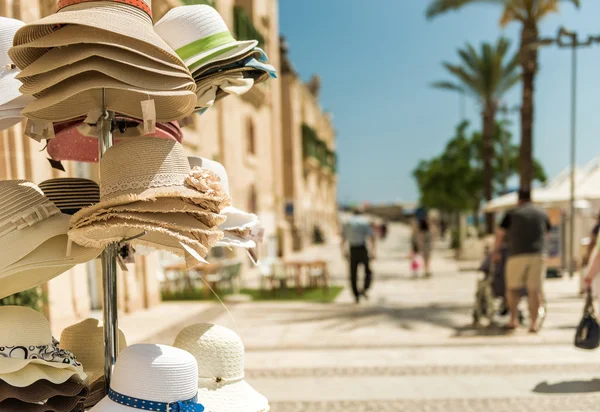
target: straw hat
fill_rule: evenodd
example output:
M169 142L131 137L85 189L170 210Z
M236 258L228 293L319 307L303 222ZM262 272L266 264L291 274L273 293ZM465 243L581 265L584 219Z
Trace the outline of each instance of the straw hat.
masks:
M34 120L60 122L87 115L89 112L100 109L102 92L103 87L106 91L105 96L106 108L134 118L143 118L141 102L147 100L154 100L156 111L156 121L165 122L181 119L188 116L195 110L196 96L194 92L187 90L163 91L154 91L129 85L100 73L83 73L74 76L45 90L38 98L26 106L22 114Z
M87 386L82 383L71 381L58 384L51 383L45 380L40 380L25 388L15 387L10 385L0 379L0 410L4 411L2 402L11 399L29 403L35 403L44 402L49 399L57 397L66 398L74 398L78 403L79 399L88 393ZM72 408L63 408L59 410L70 411Z
M87 378L82 367L73 354L58 347L53 341L48 321L38 312L29 308L17 306L2 306L0 310L0 379L13 386L20 387L28 386L37 381L44 379L54 383L62 383L72 378L81 382Z
M198 397L205 407L206 412L265 412L269 410L268 400L249 385L244 378L244 346L238 335L231 330L221 326L204 323L190 326L181 331L175 340L174 346L190 352L195 358L198 364L198 382L199 386Z
M47 153L53 160L68 161L73 161L98 163L98 128L92 125L88 125L83 122L84 118L79 119L54 125L55 138L47 141ZM113 132L114 143L116 144L127 138L138 138L144 135L143 127L140 120L122 117L117 116L117 128ZM177 121L167 123L161 122L156 123L155 132L148 136L173 140L181 143L183 138L183 133ZM125 125L122 130L119 129L121 122Z
M176 404L180 403L178 410L182 412L201 412L205 409L198 404L196 398L198 390L198 369L194 357L189 353L183 350L163 345L137 344L127 347L122 351L115 364L110 387L111 393L93 408L89 412L132 412L142 409L142 405L151 405L162 411L171 409ZM128 402L137 407L130 407L126 406Z
M164 197L173 197L186 199L194 203L204 204L208 202L215 203L219 212L221 206L229 205L229 197L222 189L215 175L198 170L192 170L184 153L183 146L170 140L141 137L137 139L125 140L107 150L100 164L100 172L101 200L98 204L84 209L74 215L71 220L72 225L76 225L77 221L101 209L105 209L113 206L146 200L151 200ZM144 154L138 156L132 154Z
M251 57L263 62L268 62L268 57L262 49L255 47L255 48L237 56L217 61L204 65L200 68L194 70L193 74L194 80L198 82L216 71L218 71L227 66L238 62L245 61Z
M103 1L91 0L59 0L57 13L27 25L20 29L15 35L14 42L15 46L23 45L44 37L56 31L62 31L62 27L70 25L85 26L93 28L100 28L104 31L111 32L121 37L133 39L139 43L164 54L178 63L178 59L171 48L154 32L153 27L151 0L107 0ZM27 67L22 61L14 61L21 68ZM97 38L102 38L102 31L98 31Z
M72 250L70 256L66 257L69 216L62 214L59 210L43 193L35 184L26 181L10 180L0 182L0 247L4 257L0 263L0 298L37 286L68 270L77 264L86 262L98 256L102 250L77 247Z
M196 70L207 64L231 58L248 52L258 45L257 40L236 41L229 31L222 17L214 8L206 5L191 5L172 8L154 27L155 31L170 45L192 71Z
M9 54L17 66L23 70L26 76L38 74L81 60L95 51L97 46L102 46L110 51L102 51L102 56L113 60L124 61L130 60L131 55L122 53L122 51L136 54L144 58L158 62L166 66L179 70L187 76L191 75L187 68L175 54L167 54L145 43L104 30L94 27L74 25L67 25L54 32L23 45L16 44L9 50Z
M103 74L128 85L154 91L188 90L195 91L196 87L193 79L186 77L180 77L181 72L176 70L165 70L161 73L150 72L131 65L106 59L102 57L91 57L42 74L28 77L19 78L23 84L20 89L21 93L29 95L40 95L46 90L59 83L70 79L79 74L91 75L97 73Z
M217 243L217 246L234 247L253 248L257 247L256 242L262 240L260 235L263 230L257 215L245 212L230 205L222 209L221 214L227 219L218 227L225 232L224 239ZM227 171L223 165L215 161L195 156L187 157L191 167L200 167L213 173L218 176L224 191L229 195L229 184Z
M40 183L39 186L45 196L53 202L63 214L72 215L83 208L95 204L99 202L100 198L100 190L97 183L89 179L73 178L58 178L54 179L50 179Z
M61 335L60 340L61 347L72 352L83 366L85 372L89 377L88 381L90 386L104 376L104 332L97 319L90 318L68 327L64 329ZM121 329L119 329L118 350L117 356L127 345L126 338Z

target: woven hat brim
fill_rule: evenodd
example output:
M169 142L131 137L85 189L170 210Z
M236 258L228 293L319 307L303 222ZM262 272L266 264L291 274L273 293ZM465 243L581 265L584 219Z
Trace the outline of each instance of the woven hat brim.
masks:
M270 408L267 398L262 395L249 385L245 380L236 382L219 387L209 388L200 387L198 393L198 400L205 408L205 412L268 412Z
M99 247L103 248L112 243L118 242L124 239L136 236L145 231L145 235L130 242L158 250L164 250L178 255L182 255L186 252L179 243L182 242L195 250L202 258L208 254L208 250L221 238L215 236L213 240L208 237L203 238L204 243L194 238L194 235L189 232L178 231L161 228L140 222L123 219L117 219L113 218L103 222L94 223L80 228L70 229L69 234L70 238L75 242L81 245L89 247Z
M38 381L26 388L17 388L6 383L0 379L0 402L9 399L18 400L24 402L43 402L52 397L75 397L83 392L87 392L87 388L83 384L69 381L59 384L53 384L47 381L43 380Z
M188 117L194 110L197 99L195 93L188 91L150 91L122 83L107 76L95 74L94 75L82 74L56 85L45 91L43 95L26 106L22 112L24 116L35 120L56 122L68 120L82 116L101 107L101 99L102 89L105 89L106 109L136 118L143 118L141 107L141 102L150 99L154 100L158 122L166 122Z
M180 66L173 63L169 60L161 60L162 55L156 56L148 55L139 50L132 50L121 45L117 46L102 44L88 44L73 44L66 47L58 47L51 49L29 65L16 76L17 79L38 75L50 72L56 69L93 57L99 57L131 66L154 73L174 76L189 79L191 75Z
M38 381L43 379L55 384L60 384L72 379L78 382L83 382L86 378L81 375L77 372L70 369L61 369L32 363L23 368L13 373L0 373L0 379L12 386L22 388L27 387Z
M225 221L225 217L215 213L206 211L196 204L192 204L176 197L167 197L165 198L157 198L141 201L134 201L109 207L91 208L86 208L72 216L70 223L73 227L77 225L79 221L87 219L95 219L99 216L109 213L127 213L125 212L158 213L166 214L173 213L186 213L191 215L207 226L212 227L219 225Z
M48 281L73 268L75 265L87 262L96 258L102 253L102 249L87 248L74 244L71 247L71 253L70 257L66 257L67 251L67 235L61 235L49 240L27 256L16 263L3 270L2 276L0 279L0 299L31 288L39 286Z
M5 257L0 262L0 278L4 277L5 269L24 258L45 242L50 239L60 235L65 235L69 227L69 216L65 215L61 213L27 227L12 232L0 237L0 249Z
M201 80L205 77L204 73L210 70L225 66L244 60L248 58L253 57L258 59L261 55L261 53L255 49L253 49L244 53L231 57L221 60L214 61L194 70L191 73L194 78L197 82Z
M192 71L197 71L208 65L226 60L245 54L251 51L258 45L258 41L254 40L246 40L240 41L231 42L198 54L188 59L184 60L185 65Z
M121 37L127 37L138 41L158 50L168 56L176 63L184 64L167 43L162 40L154 31L150 17L145 15L140 18L141 11L132 6L116 2L106 1L98 1L92 3L88 2L74 5L21 28L16 33L13 42L14 46L30 43L61 29L56 30L56 26L73 25L79 25L93 28L102 27L97 38L102 39L102 30L114 33ZM13 60L18 67L23 67L20 62Z
M196 88L195 83L186 77L173 76L166 71L167 74L161 74L100 57L92 57L61 67L46 73L34 76L21 78L22 85L20 89L21 94L36 95L59 83L81 74L91 74L96 73L103 74L126 84L144 89L155 91L186 90L195 92ZM173 70L176 75L181 72Z
M222 230L243 229L257 225L259 222L259 217L255 214L246 212L236 208L232 206L229 206L224 208L220 213L226 217L225 222L219 226Z
M18 73L18 70L8 70L10 71L0 72L0 110L4 104L5 105L11 102L20 97L22 93L19 91L20 83L16 77Z
M192 216L185 213L175 213L163 214L136 212L109 212L109 213L98 215L93 218L79 221L73 228L80 228L88 225L105 221L115 218L130 220L134 221L143 222L165 228L181 231L187 231L211 235L216 231L223 232L216 227L214 228L209 227Z

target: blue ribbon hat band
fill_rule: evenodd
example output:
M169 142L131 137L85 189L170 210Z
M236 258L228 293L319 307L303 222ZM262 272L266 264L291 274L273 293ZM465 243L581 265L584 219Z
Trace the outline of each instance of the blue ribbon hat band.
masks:
M169 403L152 401L140 399L124 395L117 392L110 388L108 395L109 399L117 403L131 408L156 412L204 412L204 406L196 401L196 397L188 400L173 402Z

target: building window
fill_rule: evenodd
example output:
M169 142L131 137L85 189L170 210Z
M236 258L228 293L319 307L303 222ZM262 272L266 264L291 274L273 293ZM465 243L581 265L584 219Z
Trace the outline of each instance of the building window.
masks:
M234 6L234 29L236 36L237 40L257 40L260 48L264 47L265 40L261 33L255 26L251 18L243 7L239 6Z
M255 186L253 184L249 186L248 205L248 209L250 213L257 213L257 208L258 210L257 203L257 195Z
M256 154L256 144L255 131L254 124L251 118L248 118L246 124L247 147L247 150L249 154L254 155Z

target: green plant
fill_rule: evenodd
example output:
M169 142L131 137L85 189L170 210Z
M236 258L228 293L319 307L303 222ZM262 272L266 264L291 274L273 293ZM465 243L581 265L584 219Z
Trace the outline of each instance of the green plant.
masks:
M20 306L24 306L29 307L35 310L40 311L43 304L47 303L47 300L45 296L38 287L21 292L17 293L13 295L0 299L0 306L7 306L11 305Z

